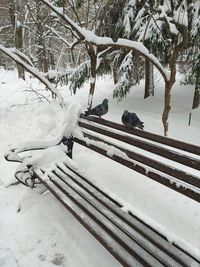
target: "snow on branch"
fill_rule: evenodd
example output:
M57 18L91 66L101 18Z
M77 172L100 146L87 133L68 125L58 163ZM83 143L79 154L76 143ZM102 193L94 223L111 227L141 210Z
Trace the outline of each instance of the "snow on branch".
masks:
M12 27L11 23L10 25L1 26L0 28L0 32L2 32Z
M23 53L14 47L15 48L10 48L9 50L13 53L20 57L21 59L27 62L30 66L34 67L33 62L28 58L30 57L28 57Z
M67 16L63 13L62 9L56 7L49 2L51 1L45 0L40 0L49 7L53 11L64 20L75 34L74 35L79 37L79 40L85 43L89 43L94 45L98 47L104 48L106 49L107 47L118 48L131 49L138 52L140 55L150 60L152 63L159 71L163 77L165 81L169 81L170 77L170 72L162 66L162 65L159 61L154 55L149 53L148 49L140 42L128 40L126 39L120 38L115 42L109 37L100 37L98 36L94 33L88 30L81 27Z
M42 2L48 6L51 10L55 12L55 14L59 15L70 27L71 30L75 37L76 36L80 39L84 39L84 35L81 34L81 29L83 29L74 22L66 15L64 14L62 9L54 6L55 5L53 5L47 0L41 0Z
M64 103L61 95L59 94L58 93L56 88L40 73L35 67L31 66L26 63L15 54L11 51L14 49L9 49L4 47L4 46L0 44L0 51L4 52L6 54L11 58L17 63L23 67L30 73L39 79L57 98L59 102L60 105L61 103L61 106L64 106Z
M91 65L89 60L84 62L78 67L78 68L73 71L69 77L69 79L71 82L70 86L70 90L73 91L74 95L76 92L76 88L81 88L86 80L89 80L90 76Z

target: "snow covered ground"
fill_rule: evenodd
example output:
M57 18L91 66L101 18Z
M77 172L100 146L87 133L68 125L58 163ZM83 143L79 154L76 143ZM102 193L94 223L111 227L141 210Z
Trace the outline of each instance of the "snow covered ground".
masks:
M37 103L36 96L30 89L43 87L34 79L28 78L26 82L17 79L17 73L0 69L0 200L0 266L7 267L35 267L68 266L77 267L82 266L93 267L119 266L121 265L82 227L73 216L69 213L48 193L41 195L30 189L26 188L22 185L9 186L15 179L13 174L18 164L6 162L3 157L4 153L21 142L37 138L46 140L56 136L61 128L64 116L60 107L55 103ZM120 165L93 153L84 148L75 145L74 155L79 167L89 175L98 184L119 198L124 200L127 207L146 220L166 235L168 239L176 242L187 249L200 258L200 205L193 201L142 176ZM109 98L109 112L104 118L120 123L122 113L126 109L137 113L140 119L144 121L145 130L160 134L164 134L161 119L164 89L163 83L159 82L156 88L154 97L143 100L144 83L133 89L130 95L120 103L112 99L113 82L110 76L98 81L93 105L100 103L105 98ZM192 117L191 126L188 126L189 114L192 104L192 99L194 88L190 86L183 86L177 83L174 88L172 96L172 109L170 115L170 137L200 145L200 109L192 111ZM84 110L87 104L88 84L74 95L70 95L65 86L60 90L67 104L74 100L78 101ZM23 203L21 212L17 212L19 203ZM42 90L38 92L48 94Z

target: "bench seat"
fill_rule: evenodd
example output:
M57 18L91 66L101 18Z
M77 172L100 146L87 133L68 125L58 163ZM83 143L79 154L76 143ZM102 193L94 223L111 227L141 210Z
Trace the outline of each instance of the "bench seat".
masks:
M66 162L61 162L56 164L53 171L46 170L42 168L35 170L34 173L44 186L78 219L80 223L84 225L88 231L92 233L103 246L124 266L175 266L200 266L200 262L195 258L173 244L169 243L164 237L130 212L127 213L122 210L122 205L117 201L103 191L76 170L68 166Z

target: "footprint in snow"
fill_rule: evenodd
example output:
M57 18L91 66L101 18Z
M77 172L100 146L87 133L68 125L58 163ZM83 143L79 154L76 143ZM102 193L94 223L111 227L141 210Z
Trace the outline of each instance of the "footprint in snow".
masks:
M56 265L58 266L63 265L63 264L66 260L64 255L60 253L56 253L54 256L53 260L51 262Z
M37 257L39 257L40 261L45 261L46 260L46 256L41 254Z

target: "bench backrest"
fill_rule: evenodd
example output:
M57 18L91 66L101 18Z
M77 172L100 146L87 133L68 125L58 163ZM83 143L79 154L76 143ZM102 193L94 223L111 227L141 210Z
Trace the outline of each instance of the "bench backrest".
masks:
M181 164L188 167L192 170L200 171L200 161L197 155L200 155L200 147L195 145L165 137L137 129L131 129L122 125L105 120L94 118L96 117L86 117L82 115L79 124L85 137L99 142L89 142L83 139L78 138L74 138L74 141L121 164L142 174L149 178L162 184L200 203L200 178L194 175L190 172L186 172L169 164L162 163L162 157L163 158L168 159L178 164ZM117 153L110 154L105 147L100 145L100 142L112 146L116 149ZM134 147L137 147L143 150L143 153L138 153L134 152ZM153 159L154 154L160 156L161 160L157 160ZM143 155L147 151L152 153L152 157ZM127 148L127 144L131 146L128 150ZM122 153L126 153L126 157L124 157ZM122 151L121 155L117 151ZM126 143L126 147L122 146Z

